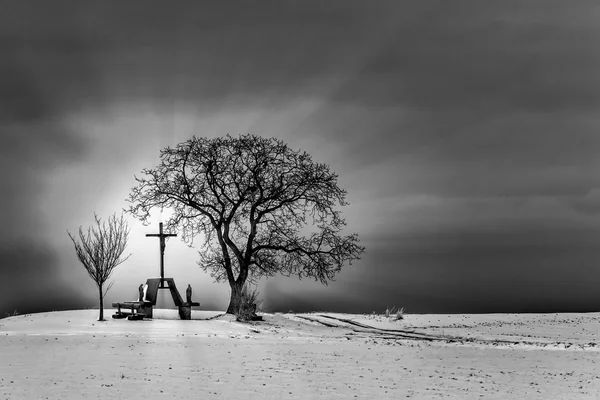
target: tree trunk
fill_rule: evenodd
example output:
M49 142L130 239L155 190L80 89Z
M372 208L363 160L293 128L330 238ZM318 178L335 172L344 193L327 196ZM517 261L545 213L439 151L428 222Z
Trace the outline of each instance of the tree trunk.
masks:
M98 321L104 321L103 312L103 294L102 285L99 285L99 303L100 301L99 307L100 305L99 312L99 317Z
M238 312L240 303L242 290L245 282L239 282L235 281L230 283L231 291L230 302L226 312L229 314L234 314L234 315Z

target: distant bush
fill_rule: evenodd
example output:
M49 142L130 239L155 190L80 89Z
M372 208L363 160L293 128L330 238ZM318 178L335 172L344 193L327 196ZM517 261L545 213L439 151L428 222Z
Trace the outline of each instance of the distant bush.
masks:
M254 316L256 316L256 311L260 304L258 297L259 294L256 288L250 291L247 286L244 286L241 293L239 303L239 308L236 314L236 319L240 322L244 322L251 321Z
M5 313L5 317L17 316L21 314L19 312L16 308L12 313Z
M404 319L404 309L403 307L399 309L398 309L394 306L390 308L388 307L385 312L385 316L388 318L393 318L396 320L400 320Z

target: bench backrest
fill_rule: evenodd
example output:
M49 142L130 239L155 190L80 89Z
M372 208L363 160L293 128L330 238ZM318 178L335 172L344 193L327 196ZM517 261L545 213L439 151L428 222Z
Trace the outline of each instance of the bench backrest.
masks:
M145 300L155 305L157 300L157 296L158 288L160 284L160 278L150 278L152 279L147 279L146 285L148 286L146 291Z

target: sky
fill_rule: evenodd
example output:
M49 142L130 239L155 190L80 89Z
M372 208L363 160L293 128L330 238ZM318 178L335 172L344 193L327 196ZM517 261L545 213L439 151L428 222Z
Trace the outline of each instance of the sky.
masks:
M97 290L78 261L67 233L92 224L94 212L105 218L127 206L126 199L141 169L158 165L160 150L196 136L211 137L249 133L278 138L332 167L351 204L343 209L349 231L358 233L366 250L361 260L345 267L327 287L307 280L278 277L259 283L265 311L298 311L383 312L387 306L405 307L407 313L547 312L600 310L600 57L600 5L596 0L418 1L177 1L72 1L7 1L0 5L0 203L0 314L96 307ZM157 214L149 227L129 216L131 257L117 269L106 302L136 299L138 284L159 274L159 240L144 235L155 232L164 216ZM225 309L229 294L228 284L216 284L197 267L198 252L177 238L169 239L165 255L166 272L183 290L190 282L203 309Z

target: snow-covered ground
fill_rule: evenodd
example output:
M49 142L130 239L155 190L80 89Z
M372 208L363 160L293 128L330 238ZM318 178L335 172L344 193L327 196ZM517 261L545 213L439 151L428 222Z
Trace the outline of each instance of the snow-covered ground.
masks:
M193 311L192 321L180 321L175 310L154 310L155 319L142 321L112 320L113 310L106 309L104 322L96 321L98 310L81 310L22 315L0 320L0 399L305 399L407 399L600 399L600 314L406 315L404 320L396 321L381 316L326 313L290 314L263 314L264 321L244 325L219 312Z

